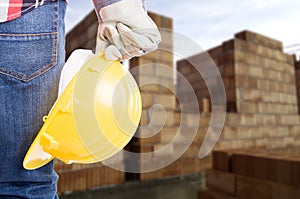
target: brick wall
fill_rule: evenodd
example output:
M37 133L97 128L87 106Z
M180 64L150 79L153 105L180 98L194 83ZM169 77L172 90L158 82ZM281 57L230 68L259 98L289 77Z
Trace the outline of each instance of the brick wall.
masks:
M186 58L177 62L177 69L189 82L194 89L196 95L199 101L200 112L207 112L207 110L210 110L210 96L206 84L201 76L191 64L192 63L199 63L198 67L201 67L200 70L206 70L210 66L206 66L206 62L210 62L208 55L212 58L219 70L223 80L225 83L225 87L227 103L227 112L236 112L236 95L235 88L234 53L231 41L227 41L216 47L209 50L208 51L206 56L206 52ZM185 95L185 90L184 86L181 86L181 82L179 80L177 88L178 95Z
M218 67L223 78L226 90L228 105L228 111L225 124L221 138L216 147L217 148L256 148L260 147L269 148L282 148L299 145L300 125L298 110L298 104L295 74L295 61L294 56L285 54L282 49L282 43L267 37L248 31L243 31L235 35L234 39L225 42L220 46L208 51L211 55ZM182 61L177 63L179 71L193 66ZM205 89L204 85L196 87L197 81L193 80L193 86L196 92L199 87ZM202 98L208 96L199 96L199 102L201 103ZM199 83L203 84L203 80L199 79ZM201 116L201 118L207 120L206 116ZM188 73L187 78L193 75Z
M117 184L121 184L125 182L125 176L124 172L118 171L106 166L101 163L87 164L72 164L68 165L58 160L55 160L55 169L59 176L58 185L57 184L58 192L60 193L76 191L85 190L105 186ZM124 164L122 159L118 164Z

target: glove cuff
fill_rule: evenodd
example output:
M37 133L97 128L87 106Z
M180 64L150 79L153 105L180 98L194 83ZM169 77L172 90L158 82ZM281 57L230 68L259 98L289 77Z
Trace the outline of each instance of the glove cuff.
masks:
M102 19L100 12L102 9L103 8L111 6L115 4L116 4L119 6L120 3L120 6L124 6L133 5L137 3L142 3L142 5L144 8L145 11L145 0L93 0L95 10L99 21L103 20Z

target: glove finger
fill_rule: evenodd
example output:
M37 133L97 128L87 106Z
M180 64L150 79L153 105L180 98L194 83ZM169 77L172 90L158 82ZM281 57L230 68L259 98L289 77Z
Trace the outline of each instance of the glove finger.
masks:
M121 23L119 23L118 25L117 23L117 28L120 34L122 40L125 47L130 53L131 54L135 56L139 56L151 51L152 51L157 48L158 42L154 40L147 34L147 30L136 32L125 25ZM140 33L143 32L145 33Z
M123 59L130 59L132 56L130 52L126 47L124 44L124 42L121 37L121 36L116 28L112 26L109 26L105 27L103 32L104 36L108 39L111 45L114 45L117 50L123 55Z
M96 48L95 52L98 52L104 50L110 45L108 41L104 40L103 40L98 36L96 40Z
M109 25L105 27L103 32L103 36L109 40L109 42L111 45L115 45L118 49L125 47L124 46L119 33L117 29L114 27Z
M122 54L120 52L114 45L112 45L108 46L105 50L105 58L108 60L122 60L123 58Z
M98 52L106 49L110 44L109 45L109 40L106 40L108 39L104 37L103 32L104 31L103 27L105 27L105 25L101 23L100 25L99 23L98 30L96 40L96 48L95 52Z

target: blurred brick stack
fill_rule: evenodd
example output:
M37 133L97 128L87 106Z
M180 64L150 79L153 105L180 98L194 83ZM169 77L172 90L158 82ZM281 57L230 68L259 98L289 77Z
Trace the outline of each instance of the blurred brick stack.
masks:
M198 198L201 199L274 199L299 198L300 196L300 191L298 187L300 182L299 178L300 170L300 156L287 153L274 152L247 150L223 150L213 152L213 169L206 172L206 184L208 189L205 191L200 191Z
M297 89L298 105L298 111L300 114L300 99L299 101L300 97L300 60L298 61L297 61L295 65L296 73L296 81Z
M130 65L131 71L134 75L140 87L142 97L143 109L140 127L136 135L145 135L153 133L155 134L148 138L136 138L131 141L129 149L135 153L153 153L151 158L145 158L141 157L136 163L142 172L145 166L150 166L153 160L164 160L173 158L176 150L184 147L186 134L190 134L193 129L196 133L199 120L198 115L191 113L186 113L183 119L176 95L176 85L174 75L174 67L173 36L173 19L150 13L150 17L154 20L158 27L166 29L161 31L162 40L157 51L148 54L139 58L135 58L130 61ZM140 173L135 176L135 179L145 180L196 173L202 171L211 166L211 160L208 158L200 164L198 153L200 148L200 144L198 137L182 156L171 164L154 172ZM170 148L159 154L153 152L157 151L170 144ZM180 133L181 137L175 141L173 139ZM184 124L184 127L179 128L179 124Z
M142 116L137 135L144 135L153 131L155 132L158 127L164 127L154 135L147 138L133 138L125 149L137 153L144 153L157 151L170 142L177 135L180 123L182 121L185 125L182 134L186 133L190 133L191 129L197 131L195 123L198 124L199 120L198 116L192 113L187 113L185 118L182 118L176 97L176 88L173 71L174 67L172 31L173 25L173 19L153 13L149 13L150 16L160 28L164 28L168 30L162 31L162 41L157 51L148 54L142 57L132 59L129 64L132 73L139 84L141 92L143 107ZM66 165L59 161L55 161L55 168L60 178L58 182L58 191L63 192L84 190L109 185L125 183L125 173L114 170L100 163L85 165L71 164L73 165ZM180 159L166 167L154 172L135 174L126 174L127 179L145 180L196 173L211 167L211 160L209 157L200 163L197 155L199 150L202 138L197 138ZM79 48L88 49L94 49L97 29L97 19L93 11L71 31L67 35L67 41L66 48L68 57L72 51ZM152 157L158 160L169 159L173 154L173 149L183 147L184 137L182 136L178 141L172 144L169 150L167 150L158 157ZM142 169L142 165L147 165L147 162L151 162L151 159L145 159L141 158L134 164L138 168ZM116 164L126 167L126 163L131 160L120 159Z
M291 146L300 146L300 124L298 110L297 94L295 72L295 56L285 54L282 50L282 43L264 36L248 31L244 31L236 34L234 39L225 42L220 46L208 51L218 67L224 81L227 97L227 114L225 124L221 138L216 147L221 149L236 148L285 148ZM200 76L196 79L191 65L185 60L178 62L178 70L183 73L191 83L198 96L200 105L208 97L204 81ZM203 114L200 120L208 121L209 114ZM198 59L196 55L186 60L193 59ZM300 76L296 76L298 80Z
M125 182L125 176L124 172L121 172L106 166L101 163L87 164L72 164L68 165L55 159L55 169L59 176L59 179L57 187L59 193L69 192L76 191L85 190L105 186L117 184L121 184ZM124 164L122 159L115 163L118 164Z
M91 11L86 17L86 18L76 25L72 30L67 33L66 38L66 57L68 58L73 51L77 49L89 49L94 50L96 46L96 37L98 26L98 20L95 11Z
M174 76L174 59L172 49L175 47L171 31L162 31L162 41L158 50L141 57L132 59L129 63L130 69L140 87L142 98L143 108L141 122L136 135L149 137L148 138L134 137L125 149L137 153L153 153L152 158L140 158L133 163L123 156L115 163L124 167L134 164L137 169L142 171L144 166L151 165L152 159L164 161L174 157L174 152L182 149L186 143L186 138L191 132L196 131L196 136L187 150L182 154L180 158L168 166L149 173L125 174L109 168L100 163L85 165L66 165L56 160L55 167L60 177L58 184L58 191L62 192L88 189L102 186L122 183L129 179L144 180L153 179L197 173L212 167L212 156L202 159L198 159L198 153L206 134L211 117L210 95L202 78L189 62L201 63L200 70L209 72L211 65L205 65L205 61L209 61L204 53L198 54L177 62L177 69L191 84L199 101L200 119L194 107L190 107L191 102L186 95L186 89L182 85L182 79ZM227 101L227 115L224 128L220 139L215 147L217 149L248 148L286 148L300 145L300 124L298 112L298 107L300 92L300 66L293 56L285 54L282 49L282 43L264 36L248 31L244 31L235 35L235 37L208 51L209 54L218 67L225 85ZM97 19L93 11L67 35L67 56L75 49L81 48L94 49L97 29ZM159 27L172 30L173 26L172 19L152 13L150 15ZM160 154L154 153L170 143L171 147ZM226 171L225 177L236 182L236 178L232 178L232 173ZM213 84L216 79L212 77L206 78ZM184 112L181 108L187 108ZM179 104L180 99L184 99ZM256 175L252 176L256 180ZM233 190L232 185L229 190Z

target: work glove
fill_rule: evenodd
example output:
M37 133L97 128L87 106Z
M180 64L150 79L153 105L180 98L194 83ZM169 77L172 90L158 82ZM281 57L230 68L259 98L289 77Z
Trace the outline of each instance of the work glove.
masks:
M103 50L105 50L105 57L109 60L117 60L122 61L131 59L133 57L140 56L157 49L158 45L161 40L161 37L157 27L150 17L147 14L140 0L123 0L100 9L99 14L98 12L100 18L99 23L97 39L96 52Z

